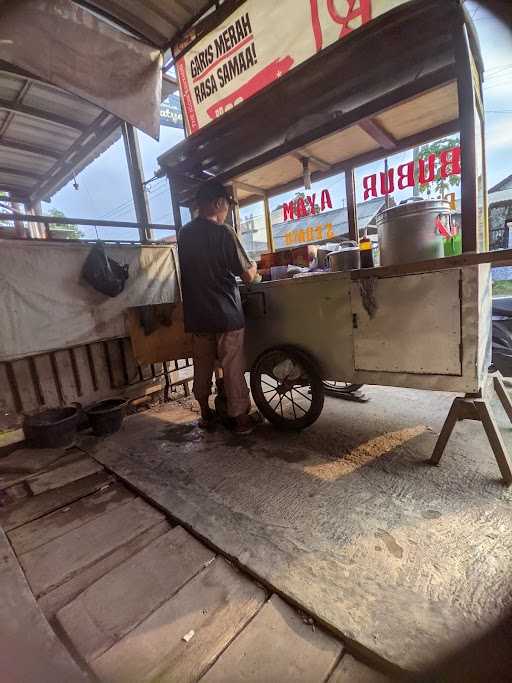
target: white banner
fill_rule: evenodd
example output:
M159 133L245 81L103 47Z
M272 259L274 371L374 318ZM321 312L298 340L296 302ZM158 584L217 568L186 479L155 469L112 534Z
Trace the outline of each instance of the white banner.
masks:
M343 38L378 16L408 0L247 0L220 25L197 43L175 63L189 133L193 133L261 90L295 67L332 43Z
M122 264L129 264L129 276L124 290L119 296L112 298L103 295L81 281L81 269L92 246L78 243L58 243L24 240L0 240L0 319L2 323L0 334L0 361L56 350L109 338L127 335L124 312L127 308L140 305L174 302L177 292L177 277L172 247L106 245L106 254Z

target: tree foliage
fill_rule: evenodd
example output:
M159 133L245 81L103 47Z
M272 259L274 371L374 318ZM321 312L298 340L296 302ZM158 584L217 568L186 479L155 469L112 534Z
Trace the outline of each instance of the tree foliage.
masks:
M454 188L459 187L461 182L461 175L453 175L446 178L442 178L440 173L439 162L437 165L436 179L431 183L419 184L420 193L429 197L435 194L435 197L443 197ZM427 160L431 154L439 155L441 152L449 150L460 145L460 136L456 135L441 139L431 143L420 146L417 154L417 158Z
M64 239L79 239L84 236L83 232L74 224L63 222L50 224L50 230L55 232L58 231L60 237ZM57 209L52 209L48 215L57 218L65 218L65 214L61 211Z

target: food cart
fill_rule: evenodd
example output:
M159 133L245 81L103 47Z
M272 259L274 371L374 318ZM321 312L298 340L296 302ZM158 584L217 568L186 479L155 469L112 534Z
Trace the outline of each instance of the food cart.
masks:
M358 240L355 170L363 165L455 133L460 133L462 255L397 263L391 265L268 282L242 289L247 322L247 356L254 401L267 420L284 429L302 429L318 418L323 407L324 380L454 392L465 395L455 400L431 460L437 465L456 420L473 418L483 423L504 480L512 484L512 465L485 393L490 360L491 286L488 241L482 95L482 61L470 20L459 0L363 0L359 3L297 2L310 8L317 53L286 69L252 96L243 97L243 87L204 110L207 91L190 84L187 75L200 85L203 72L212 74L210 45L218 47L223 36L235 39L230 27L251 29L256 41L258 15L266 5L268 32L279 3L246 1L232 5L202 31L196 28L184 52L177 54L177 69L190 136L158 159L168 176L172 192L175 226L181 228L181 207L191 208L198 185L213 176L231 187L240 205L263 200L269 248L274 246L268 199L344 172L349 239ZM388 168L364 184L369 195L394 182ZM499 376L493 383L510 417L512 408ZM336 22L339 35L327 41L329 16ZM417 170L401 171L402 187L408 182ZM456 165L460 160L453 154L443 162ZM343 23L340 5L350 8ZM286 37L281 36L283 52L287 49ZM311 222L321 224L321 214Z

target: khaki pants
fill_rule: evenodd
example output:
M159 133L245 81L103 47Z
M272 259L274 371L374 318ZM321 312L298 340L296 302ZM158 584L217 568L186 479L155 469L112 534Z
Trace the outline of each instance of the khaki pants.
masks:
M194 383L193 390L196 400L200 402L207 400L211 393L212 385L212 377L217 359L221 366L223 371L224 386L227 400L228 413L230 417L236 417L248 413L250 409L249 391L245 380L244 329L218 334L193 334Z

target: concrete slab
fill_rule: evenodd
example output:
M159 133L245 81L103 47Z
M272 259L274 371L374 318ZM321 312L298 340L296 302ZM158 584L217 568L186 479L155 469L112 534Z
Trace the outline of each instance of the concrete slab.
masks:
M390 683L392 679L379 672L354 659L351 655L345 654L332 674L326 683Z
M164 519L163 515L140 499L133 499L91 521L40 547L19 556L19 560L25 572L30 585L37 598L111 553L118 548Z
M169 598L214 559L216 555L178 526L156 540L144 549L97 581L57 614L57 621L82 657L88 662L98 657Z
M103 683L116 683L156 681L179 681L185 683L197 681L226 647L261 607L265 599L265 592L218 557L213 564L188 583L172 598L165 603L117 644L91 663L91 668ZM184 638L188 633L190 637L187 643Z
M439 469L425 465L453 398L451 394L368 387L371 402L363 405L330 399L319 422L302 434L280 434L264 426L247 439L238 438L221 431L206 435L184 421L182 412L174 422L172 407L128 418L121 433L102 443L94 456L222 551L341 634L367 654L405 669L419 669L492 624L512 602L512 491L502 485L495 462L480 424L468 422L458 426ZM508 440L511 434L510 423L503 431Z
M33 476L27 479L26 483L34 496L46 491L60 487L74 481L101 471L102 467L92 459L87 457L83 457L73 462Z
M69 505L65 505L53 512L9 532L8 537L17 555L23 554L41 546L89 522L130 499L134 498L134 494L120 484L106 483L103 489Z
M0 661L1 677L3 681L38 681L38 683L54 683L59 680L68 683L86 683L89 679L82 671L58 639L39 609L29 588L4 532L0 528L0 630L1 634Z
M320 629L305 623L298 613L289 606L278 596L274 595L201 680L205 683L224 683L228 681L240 681L258 683L262 681L279 681L279 683L324 683L335 665L342 652L342 643Z
M171 525L166 521L161 521L143 531L89 566L83 569L38 599L38 603L43 612L48 619L53 619L55 614L95 582L123 562L133 556L153 541L169 531Z
M108 485L113 481L112 476L103 471L70 483L58 489L54 489L9 505L0 510L0 526L9 531L67 505Z

